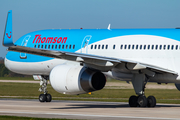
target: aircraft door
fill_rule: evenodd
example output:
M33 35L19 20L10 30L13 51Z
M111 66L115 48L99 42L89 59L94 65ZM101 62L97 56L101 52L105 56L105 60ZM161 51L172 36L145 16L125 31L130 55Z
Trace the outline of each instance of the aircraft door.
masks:
M21 46L27 46L27 44L31 36L29 35L27 35L23 40L21 44ZM26 53L20 53L20 58L22 59L26 59L27 58Z
M88 53L88 45L92 36L90 35L86 35L83 40L81 47L81 53Z

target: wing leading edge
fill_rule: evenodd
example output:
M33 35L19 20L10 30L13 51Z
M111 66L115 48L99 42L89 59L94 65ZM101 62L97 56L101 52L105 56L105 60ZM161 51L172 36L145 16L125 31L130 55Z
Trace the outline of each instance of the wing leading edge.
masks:
M81 62L88 66L88 67L96 69L102 71L108 71L120 64L126 64L126 68L130 70L131 71L143 70L147 70L158 73L168 73L177 75L177 72L171 70L148 64L140 63L137 61L131 61L123 59L114 58L101 56L88 54L78 53L68 52L62 51L58 51L39 49L34 48L19 46L12 46L7 49L10 51L21 52L26 53L43 56L55 58L68 60L73 61Z

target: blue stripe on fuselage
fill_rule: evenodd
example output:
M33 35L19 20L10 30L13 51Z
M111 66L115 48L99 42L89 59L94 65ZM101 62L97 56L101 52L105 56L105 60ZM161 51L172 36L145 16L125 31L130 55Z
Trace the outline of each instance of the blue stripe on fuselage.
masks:
M27 47L34 47L35 43L37 45L55 45L75 45L75 49L54 49L50 48L50 50L58 50L70 52L74 52L80 49L81 49L81 45L85 36L89 35L93 36L92 37L89 43L90 44L91 44L104 39L120 36L131 35L151 35L160 36L173 39L179 41L180 41L180 29L116 29L110 30L104 29L90 30L92 29L79 30L75 30L71 29L73 30L44 30L32 32L27 34L23 36L15 42L15 45L18 45L23 46L24 37L25 39L27 36L31 36L27 43ZM16 52L8 52L8 55L7 53L6 58L12 61L21 62L38 62L45 61L53 59L53 58L46 57L28 54L26 54L27 58L25 59L21 59L20 57L20 53ZM66 38L67 36L67 40L65 42L60 41L61 39ZM39 40L36 36L40 36ZM47 40L49 38L50 36L50 40ZM33 42L34 40L34 44Z

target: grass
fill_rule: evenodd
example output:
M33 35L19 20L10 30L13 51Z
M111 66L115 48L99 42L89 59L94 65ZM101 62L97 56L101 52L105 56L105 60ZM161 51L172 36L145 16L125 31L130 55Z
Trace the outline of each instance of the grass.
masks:
M76 120L74 119L61 119L51 118L53 119L49 118L39 118L27 117L23 117L9 116L0 116L0 120Z
M0 80L34 80L33 77L0 77Z
M72 100L91 101L102 101L121 102L128 102L128 100L131 95L135 95L135 93L133 89L105 89L98 91L93 92L91 95L87 94L75 95L64 95L57 92L53 90L53 88L49 85L48 84L48 89L49 93L53 96L53 100ZM38 97L40 93L38 90L39 88L39 84L31 83L0 83L0 96L3 98L13 97L13 98L32 99L38 99ZM146 92L146 96L153 95L156 97L158 103L167 103L180 104L180 93L178 90L174 89L146 89L145 94Z

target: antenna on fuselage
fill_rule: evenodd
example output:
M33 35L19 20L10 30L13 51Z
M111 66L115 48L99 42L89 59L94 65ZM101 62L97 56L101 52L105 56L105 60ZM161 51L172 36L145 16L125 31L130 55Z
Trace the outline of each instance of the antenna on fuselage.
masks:
M110 30L110 28L111 24L109 24L107 29Z

